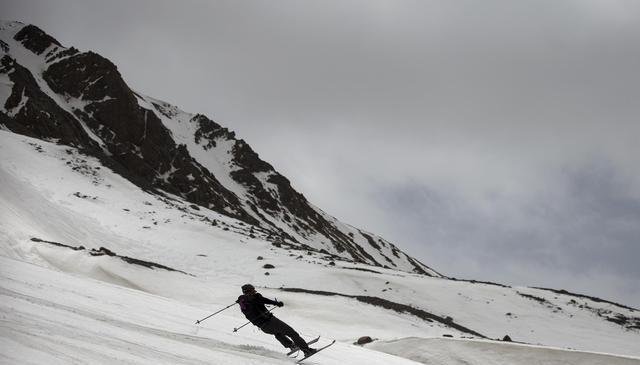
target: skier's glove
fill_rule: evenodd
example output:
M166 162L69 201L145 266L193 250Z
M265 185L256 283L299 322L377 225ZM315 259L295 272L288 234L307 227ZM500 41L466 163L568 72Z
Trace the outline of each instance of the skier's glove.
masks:
M275 304L279 307L283 307L284 303L281 301L280 301Z

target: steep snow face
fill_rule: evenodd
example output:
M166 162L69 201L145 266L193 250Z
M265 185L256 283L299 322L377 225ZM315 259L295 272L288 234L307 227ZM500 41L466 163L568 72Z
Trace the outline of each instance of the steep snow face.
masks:
M362 335L389 341L409 336L424 339L449 335L458 340L500 339L504 336L531 344L640 357L637 345L640 335L640 312L614 304L547 290L483 284L435 278L333 259L330 255L314 253L308 256L284 246L275 248L267 239L267 234L219 213L193 205L177 197L163 197L145 192L95 159L69 147L0 131L0 234L0 256L36 264L39 268L4 260L1 265L3 293L17 274L6 274L8 267L19 266L43 273L35 277L24 276L21 289L8 288L24 296L8 295L3 310L11 320L7 338L14 338L14 332L55 333L66 342L78 341L72 331L84 334L97 352L111 351L101 346L120 346L117 338L141 336L135 343L140 352L156 347L143 341L160 341L167 346L184 346L183 341L165 342L167 337L220 343L201 355L224 358L220 348L228 349L232 329L245 321L235 308L205 325L198 335L191 323L235 301L241 284L253 282L264 295L284 301L286 305L277 312L308 338L318 334L341 341L336 358L318 357L319 364L329 364L352 357L381 362L366 349L349 347ZM25 352L43 344L81 357L85 363L98 354L81 352L37 335L20 335ZM41 327L28 316L41 309L36 306L14 317L11 310L24 300L40 303L47 308L68 308L51 312L50 326ZM420 352L405 356L429 363L458 343L444 342L420 342ZM483 364L473 358L479 352L490 352L497 363L502 353L511 352L492 341L487 348L470 346L455 363ZM108 330L110 341L99 342L90 326L105 316L122 321ZM279 344L249 327L250 337L236 343L263 346L273 356ZM59 318L67 319L68 311L84 313L88 306L96 306L86 322L57 327ZM178 271L152 269L125 261L121 256L152 262ZM538 360L557 356L564 360L564 352L530 350ZM392 353L410 345L402 344L378 349ZM52 289L36 295L23 292L44 286ZM120 256L97 255L102 246ZM73 286L58 271L74 274ZM124 318L103 311L126 311ZM78 292L79 298L52 293ZM53 349L42 356L55 358ZM105 309L94 302L111 303ZM91 303L76 308L78 301ZM170 350L166 356L183 353Z
M168 103L133 92L110 61L92 52L80 52L73 48L67 48L35 26L12 22L0 23L0 38L3 55L0 67L0 99L2 103L0 128L42 139L80 147L110 166L117 165L119 173L142 188L160 190L240 220L270 234L269 240L275 244L322 252L340 259L434 276L441 276L425 265L401 252L397 247L379 237L342 223L309 203L303 195L294 190L289 181L255 153L243 140L236 139L235 134L202 115L185 112Z

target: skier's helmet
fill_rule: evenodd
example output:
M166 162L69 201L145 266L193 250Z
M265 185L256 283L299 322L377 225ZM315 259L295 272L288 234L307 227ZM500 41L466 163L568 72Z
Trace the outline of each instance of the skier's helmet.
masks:
M255 287L251 284L246 284L241 287L242 289L243 294L247 294L251 293L255 291Z

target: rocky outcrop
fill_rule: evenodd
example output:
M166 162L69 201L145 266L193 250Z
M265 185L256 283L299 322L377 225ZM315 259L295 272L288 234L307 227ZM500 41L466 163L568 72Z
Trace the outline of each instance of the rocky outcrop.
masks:
M48 95L43 92L30 71L16 62L16 60L5 54L0 60L0 74L6 74L13 85L11 92L4 105L5 113L0 113L1 123L14 132L37 138L55 140L68 145L80 147L94 148L98 146L88 136L77 119L63 109Z
M54 45L57 46L61 46L61 44L55 39L43 31L39 28L33 25L27 25L20 30L15 36L14 39L22 43L24 47L39 55L43 53L46 49Z
M150 186L181 196L194 203L205 206L250 223L255 223L254 219L239 208L239 201L235 195L223 187L212 173L197 163L190 155L184 146L176 144L168 130L153 112L140 106L135 93L127 86L114 64L93 52L76 54L50 65L43 75L50 88L57 93L76 100L85 107L75 110L77 117L83 120L102 141L114 160L123 166L129 175L134 175L135 180L141 180Z

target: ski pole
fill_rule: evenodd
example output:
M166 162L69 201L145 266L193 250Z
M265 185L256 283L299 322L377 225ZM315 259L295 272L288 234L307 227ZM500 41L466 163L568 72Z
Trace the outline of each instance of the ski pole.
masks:
M237 331L251 323L250 321L245 323L241 326L236 328L234 328L233 332L237 332ZM272 308L267 311L270 312L277 308L278 307L272 307Z
M238 303L236 301L228 306L210 315L200 320L198 320L194 323L196 324L199 324L205 320L227 309L236 304Z
M251 323L252 322L248 322L239 327L235 328L234 328L233 332L236 332L247 325Z

